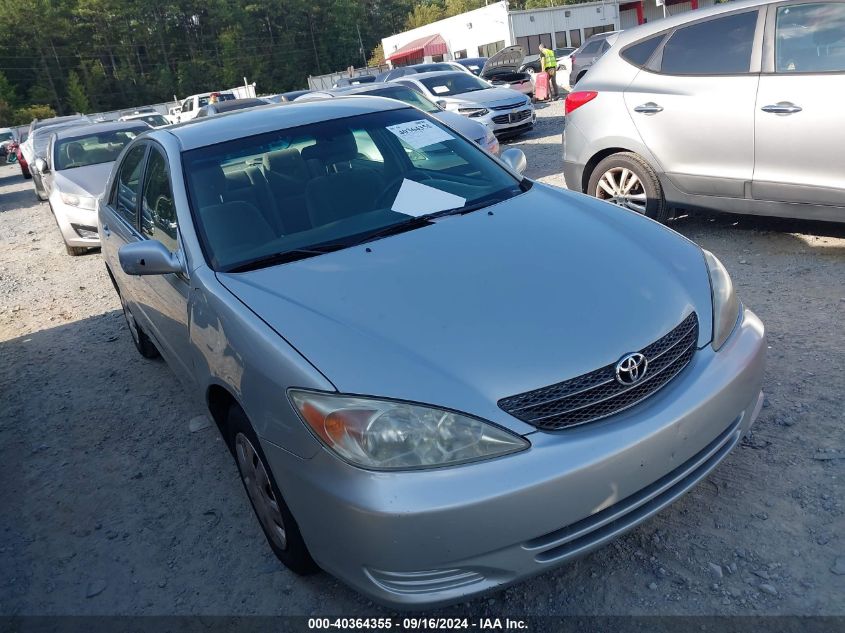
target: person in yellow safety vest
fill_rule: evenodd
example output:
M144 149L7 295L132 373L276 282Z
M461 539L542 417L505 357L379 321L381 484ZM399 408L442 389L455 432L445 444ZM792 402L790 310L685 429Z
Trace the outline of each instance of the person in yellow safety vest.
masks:
M559 100L558 88L555 77L557 68L557 62L555 54L553 50L546 48L543 44L539 44L539 51L542 70L548 74L549 78L549 95L551 100Z

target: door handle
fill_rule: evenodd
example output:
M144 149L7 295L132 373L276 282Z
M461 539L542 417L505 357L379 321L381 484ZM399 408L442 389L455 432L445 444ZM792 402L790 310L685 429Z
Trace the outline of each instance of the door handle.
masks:
M782 102L772 105L763 106L761 110L768 113L781 114L791 114L801 112L802 108L790 102Z
M104 236L106 237L110 236L111 230L110 232L109 228L107 224L103 224L103 226L102 227Z
M634 108L635 112L647 114L655 114L663 111L663 107L653 102L648 102Z

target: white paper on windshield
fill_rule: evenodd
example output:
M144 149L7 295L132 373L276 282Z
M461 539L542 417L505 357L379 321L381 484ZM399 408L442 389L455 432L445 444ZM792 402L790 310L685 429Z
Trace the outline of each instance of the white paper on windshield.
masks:
M434 86L432 89L434 93L439 94L443 94L449 92L449 88L446 86Z
M404 179L392 206L393 211L415 217L449 209L453 209L464 206L466 199L461 197L408 179Z
M454 140L454 137L440 128L425 120L417 120L389 126L386 129L388 130L408 145L415 149L421 149L421 148L445 141Z

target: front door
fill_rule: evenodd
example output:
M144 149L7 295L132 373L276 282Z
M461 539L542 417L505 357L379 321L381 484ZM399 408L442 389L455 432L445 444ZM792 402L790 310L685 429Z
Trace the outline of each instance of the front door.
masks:
M190 282L184 273L171 273L162 275L146 275L139 278L139 290L136 296L136 301L148 331L158 344L158 349L181 379L189 385L192 371L188 329L188 303L190 292ZM157 145L151 145L144 176L140 202L140 230L143 238L160 241L170 252L180 252L181 248L178 234L178 225L167 160Z
M755 110L755 166L752 184L752 196L756 199L843 208L841 218L845 219L845 65L845 1L828 1L811 3L790 3L771 7L768 19L764 63Z
M759 79L759 48L755 56L755 36L762 26L758 10L754 9L703 20L678 28L655 53L647 67L640 72L625 92L626 107L642 139L658 161L660 168L678 189L689 194L744 197L746 184L751 181L754 162L754 107Z

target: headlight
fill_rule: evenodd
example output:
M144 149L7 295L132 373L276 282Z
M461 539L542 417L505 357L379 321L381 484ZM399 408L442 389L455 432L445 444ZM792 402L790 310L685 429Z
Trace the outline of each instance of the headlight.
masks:
M739 315L739 302L736 296L730 276L723 264L709 251L703 250L709 274L713 308L713 336L712 347L717 351L721 348L733 330Z
M347 461L365 468L399 470L418 469L451 465L499 456L528 448L529 444L525 439L486 422L463 414L427 406L384 400L297 390L289 390L290 397L305 422L326 445Z
M457 111L461 114L472 118L482 116L488 113L490 111L488 109L478 106L473 106L467 105L465 106L459 106Z
M91 210L96 209L96 200L93 198L85 196L79 196L74 194L62 193L60 195L62 202L68 205Z

